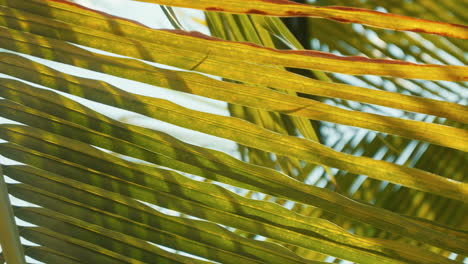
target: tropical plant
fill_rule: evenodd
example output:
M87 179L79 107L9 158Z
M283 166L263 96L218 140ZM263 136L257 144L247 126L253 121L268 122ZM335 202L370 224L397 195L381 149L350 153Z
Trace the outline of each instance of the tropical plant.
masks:
M0 238L7 263L25 263L23 254L44 263L276 263L280 264L301 263L461 263L468 254L467 211L468 190L467 177L468 123L466 58L468 27L464 25L468 8L462 1L450 0L435 1L315 0L308 4L279 0L139 0L155 4L204 10L211 36L185 31L173 8L163 7L175 30L153 29L133 21L90 9L64 0L0 0L0 73L0 116L12 121L0 125L0 154L21 164L0 166L8 182L0 181ZM187 108L171 101L138 94L103 81L75 76L62 71L64 64L229 103L230 117ZM90 100L196 131L237 142L239 157L216 150L191 144L190 139L179 139L166 133L109 117L89 106ZM8 194L33 205L10 205ZM30 224L15 225L14 216ZM50 61L63 63L53 69Z

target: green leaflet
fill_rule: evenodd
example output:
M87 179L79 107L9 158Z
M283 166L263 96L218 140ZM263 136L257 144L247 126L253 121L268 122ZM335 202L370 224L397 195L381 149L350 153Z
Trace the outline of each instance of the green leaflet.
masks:
M60 213L41 208L21 207L23 208L16 208L15 212L18 217L31 223L38 224L45 230L49 229L48 235L54 236L54 233L61 235L55 238L67 236L78 240L78 244L87 241L93 241L95 245L89 246L97 249L95 255L106 255L106 250L125 257L131 262L144 263L164 263L169 264L173 263L182 264L205 264L212 263L182 256L168 252L139 239L113 231L113 226L105 228L85 222L69 216L66 216ZM58 257L65 258L70 256L59 256L57 253L48 251L48 255L53 254L56 259ZM32 193L22 190L18 192L27 197ZM96 221L104 221L104 218L94 217ZM78 257L83 260L82 256L72 253L68 253ZM92 259L97 259L101 256L93 256ZM76 209L75 214L76 212L87 213ZM93 214L84 214L90 218ZM19 187L16 186L11 189L15 190ZM36 197L42 198L40 194ZM127 224L126 228L131 228ZM68 250L64 250L60 252L65 252ZM110 222L105 224L111 224Z
M59 252L60 251L55 251L45 247L39 246L35 246L37 247L26 247L25 253L29 256L39 261L50 264L61 264L65 263L74 264L83 264L83 262L81 262L77 259L64 254Z
M221 4L213 2L209 0L200 0L187 2L183 0L135 0L137 1L191 8L213 11L234 13L292 17L297 16L320 17L344 23L359 23L375 27L396 30L406 30L410 31L428 33L464 39L468 39L468 27L464 25L460 25L440 22L420 19L398 15L379 12L372 10L354 8L343 6L332 6L326 7L307 4L302 4L287 0L274 1L256 0L226 0Z
M245 145L287 156L294 157L310 162L338 168L358 174L365 174L376 179L385 180L420 190L430 191L445 196L462 201L466 198L468 191L468 185L446 179L424 171L408 168L385 162L362 157L357 157L337 152L312 141L280 135L268 131L246 122L237 119L218 116L186 109L165 100L146 97L132 94L103 83L76 77L60 78L53 76L46 78L40 76L36 77L31 73L19 75L23 78L41 84L93 100L140 113L158 119L181 126L232 140ZM468 133L466 130L458 129L460 135ZM93 90L88 90L85 86L92 86ZM77 80L80 80L80 86L76 85ZM19 74L19 68L14 71ZM467 138L462 138L465 143ZM108 96L109 92L114 96ZM7 72L13 74L11 70ZM65 85L60 83L65 81ZM275 142L274 146L270 142Z
M256 124L272 131L287 135L297 135L296 129L290 129L291 125L287 125L290 121L304 137L313 141L320 142L312 123L309 119L297 116L289 116L287 117L276 112L269 112L256 108L251 108L238 105L229 104L229 110L232 116L240 118ZM216 37L231 35L225 40L233 40L246 42L250 42L268 47L274 47L269 34L250 20L247 16L241 16L235 17L229 14L215 14L211 12L206 12L205 14L210 31L217 34ZM302 175L305 175L305 171L302 167L299 160L291 157L277 156L276 158L277 162L271 160L272 156L269 153L252 148L247 148L250 163L265 164L262 166L267 166L271 163L270 167L275 168L275 163L279 165L282 171L300 181L303 181ZM278 92L297 97L298 93L291 90L277 90ZM238 145L241 153L243 153L242 149L243 145ZM325 170L330 171L328 167L324 166ZM231 31L225 31L228 27ZM228 32L233 34L223 34ZM230 82L228 79L224 81Z
M72 238L42 227L23 227L21 231L22 236L29 240L39 244L44 245L49 249L60 252L73 258L77 258L81 260L85 263L106 263L129 264L143 264L145 263L133 259L110 251L98 246Z
M45 111L80 123L84 126L92 127L122 138L122 140L106 136L105 134L93 132L93 131L47 115L36 111L28 110L27 108L5 102L1 104L6 117L15 120L38 127L73 138L75 138L88 143L94 145L159 164L162 159L149 159L149 157L153 157L165 146L152 144L149 140L146 140L141 136L136 128L127 125L132 131L124 132L125 126L116 121L112 121L68 99L50 92L36 89L31 89L24 85L19 85L17 91L28 94L27 96L14 95L13 93L7 93L1 94L8 98L13 99L31 107L36 107L41 108ZM260 167L253 166L249 173L263 173L267 179L276 173L270 170L260 170ZM80 117L76 114L81 111L96 119L100 119L100 122L91 121L84 116ZM181 147L182 143L172 140L172 144L177 143L178 149L168 152L167 154L185 151ZM158 134L154 132L149 135L149 130L141 129L139 131L144 132L155 140L157 139ZM223 157L232 165L234 160L228 159L226 155L221 155L214 152L208 156L216 156ZM210 198L209 201L213 201L212 204L220 206L219 208L225 208L229 207L228 205L222 206L223 203ZM4 82L5 87L15 88L16 81ZM230 174L241 180L233 183L238 185L238 183L246 180L242 175ZM223 166L224 173L230 173L228 167L219 162L217 166ZM239 162L238 168L242 168L248 166L248 164ZM209 168L204 167L205 171L194 171L203 176L207 176L203 173ZM248 172L243 174L247 176L255 182L255 175L252 179ZM256 185L262 186L269 183L264 181L261 185L257 181ZM106 129L103 128L106 123L113 125ZM268 192L275 192L267 187L263 187ZM279 218L282 219L287 219L287 213ZM138 145L129 144L128 140L131 140ZM162 165L171 166L172 163L163 163ZM203 156L198 156L196 160L201 160ZM75 110L70 111L62 105ZM170 146L171 141L164 142ZM146 199L138 196L138 199L144 200ZM350 243L354 245L358 242L355 241ZM149 149L154 149L155 152L150 152ZM186 172L194 172L191 169ZM218 223L223 221L217 219ZM273 212L279 209L272 209ZM262 191L262 188L256 188ZM264 205L259 207L263 209ZM213 189L210 193L214 193ZM295 222L291 220L287 222Z
M75 33L86 32L90 36L80 39L85 44L106 50L111 49L115 52L148 60L192 70L196 67L196 70L248 83L258 84L282 90L287 90L329 97L336 97L350 100L354 100L391 107L446 117L467 122L467 107L451 103L382 91L378 91L347 85L313 80L280 69L258 64L258 62L248 63L233 56L225 58L214 56L211 51L206 55L206 43L192 44L193 40L179 39L185 37L174 34L169 34L164 31L151 30L145 27L119 19L112 19L108 16L91 12L84 12L80 14L64 11L62 7L51 10L44 10L44 6L38 6L34 5L24 9L46 16L51 16L57 19L102 30L99 37L91 35L85 30L79 27ZM72 34L53 34L53 30L46 30L39 27L36 31L59 39ZM67 32L70 30L69 25L55 21L56 25ZM132 46L119 49L117 45L125 45L124 42ZM184 48L180 47L179 43L191 43ZM135 43L147 47L144 52ZM127 38L115 38L120 35ZM222 51L221 55L226 55L226 51ZM71 36L73 40L78 36ZM28 30L35 31L34 27ZM203 47L201 51L196 48ZM110 40L113 44L107 44ZM149 50L155 50L151 54Z
M388 241L367 239L352 236L333 225L323 220L304 217L294 214L274 204L246 199L233 194L214 186L195 182L188 184L189 179L185 179L185 185L179 180L178 187L169 188L173 190L180 189L177 193L166 194L158 191L154 184L148 184L151 180L147 179L147 183L150 187L143 188L133 184L128 185L125 192L120 191L126 187L124 182L118 183L117 179L111 180L100 177L94 177L94 180L84 180L88 177L77 171L68 170L68 174L81 181L89 182L101 187L121 193L133 198L156 204L196 216L201 217L224 224L234 226L251 232L256 230L263 235L275 238L282 241L317 250L319 249L344 258L359 261L360 263L387 262L383 257L364 251L356 254L352 253L359 247L379 251L394 258L413 259L425 259L429 263L439 263L444 260L415 248L407 252L408 246ZM40 188L49 189L56 193L67 195L73 191L61 191L62 185L73 186L94 196L105 191L71 180L64 179L53 174L22 166L7 167L8 175L17 180ZM57 167L49 161L45 169L56 171L65 171L61 167ZM86 193L80 193L73 197L85 197ZM209 191L209 195L202 193L203 189ZM349 244L353 249L348 248L341 244ZM199 195L194 191L198 187ZM188 198L192 199L192 202L184 200ZM388 263L396 263L394 259ZM263 230L257 230L261 225ZM337 244L330 240L337 240ZM156 192L158 198L154 199ZM204 200L203 196L208 196Z
M323 20L310 20L308 35L309 39L318 39L322 45L348 56L363 54L369 57L388 57L396 59L408 59L413 57L419 62L439 61L444 64L454 63L445 52L457 58L463 64L468 64L463 54L466 49L466 42L426 35L409 34L376 29L371 31L367 28L362 30L354 25L341 24ZM335 178L353 199L375 202L375 205L401 214L424 218L462 230L468 208L466 202L449 200L433 194L420 192L367 178L356 191L354 187L363 177L340 171ZM465 165L468 161L466 153L445 148L412 141L386 135L374 137L371 131L364 136L361 132L354 134L352 140L340 140L343 144L347 141L345 147L337 143L337 150L355 155L375 156L393 163L404 155L408 154L407 164L458 181L467 182ZM378 89L389 89L403 93L409 93L420 96L440 98L440 100L455 101L466 105L463 94L466 89L466 83L429 82L384 78L379 83L378 78L362 76L359 80ZM437 20L456 21L439 17L424 8L426 4L440 8L441 13L451 16L451 11L438 1L424 1L424 4L406 2L398 5L391 1L381 1L377 3L390 12ZM327 217L327 213L320 215L346 228L352 228L358 234L403 241L411 243L410 241L367 226L349 223L350 221L341 217ZM362 3L340 0L333 3L337 5L358 5L365 8L375 8L376 1L366 1ZM466 129L468 126L447 120L425 117L423 121L441 123ZM368 37L370 33L377 35L387 45L380 45ZM431 250L444 255L451 254L446 251L431 247ZM357 109L368 108L368 105L342 106ZM354 82L337 77L334 81ZM326 0L318 0L318 5L330 2ZM404 113L405 118L412 118L412 113ZM394 53L394 48L401 49L403 53ZM333 100L339 105L345 103L340 100Z
M296 197L296 199L297 199L297 198ZM399 230L399 232L400 232L400 231Z
M117 252L122 246L114 245L119 241L125 242L128 246L155 253L161 250L152 250L145 240L180 250L206 258L225 263L235 263L240 260L247 263L317 263L300 258L291 252L274 244L257 241L240 237L221 227L209 222L170 216L160 213L153 209L134 200L95 188L91 191L84 185L86 192L59 184L54 184L53 192L61 194L56 195L27 186L17 186L12 188L12 192L19 197L46 207L62 213L66 208L70 208L67 214L92 224L88 225L82 222L63 216L38 210L36 212L54 218L53 220L42 220L33 216L27 217L28 221L38 223L42 226L48 226L47 221L54 221L67 222L66 227L58 223L56 227L69 235L83 239L91 236L92 243ZM85 228L93 232L79 231L72 232L77 227L81 229ZM97 233L108 238L94 239ZM140 239L126 239L124 234ZM23 218L28 212L20 212L19 216ZM106 229L113 230L106 233ZM79 234L84 232L89 234Z
M9 261L7 263L22 264L26 263L24 256L23 248L21 244L20 239L15 221L11 203L8 194L6 183L5 183L2 165L0 163L0 232L0 244L5 261Z
M86 145L63 138L35 130L34 135L27 131L33 132L30 128L18 126L7 126L3 125L3 134L7 140L21 144L27 147L49 152L54 153L62 158L69 159L74 162L78 162L89 168L95 167L108 173L115 175L120 175L134 182L140 182L140 184L149 185L148 176L142 178L143 175L150 173L155 177L158 170L141 165L138 166L118 159L107 154L102 153ZM395 223L401 223L397 226L406 225L408 231L417 230L419 238L425 229L400 217L397 218L389 212L385 212L362 204L355 203L350 200L343 199L338 195L314 187L301 184L295 184L296 186L291 189L294 179L288 185L284 178L282 185L284 190L289 190L286 196L290 198L304 202L312 202L312 204L324 205L326 209L355 216L367 222L371 222L377 226L384 226L388 230L395 230L398 234L402 231L400 227L395 228ZM28 154L24 152L26 149L21 150L4 144L1 148L3 154L8 157L28 163L33 162L34 166L41 166L41 164L50 164L53 159L46 162L40 161L43 157L32 152ZM156 186L160 186L169 191L166 180L160 183L155 182ZM136 173L124 168L129 166L133 167L137 166L140 172ZM427 239L435 238L437 233L433 231L427 231L429 236ZM170 177L176 177L176 174L166 171L162 174L158 173L160 177L166 174L173 175ZM439 244L447 235L443 234L435 243ZM335 202L340 200L339 204L327 202L325 199L333 199ZM451 243L459 239L453 238L447 240ZM72 152L65 151L64 147L71 148ZM102 165L111 161L113 165ZM203 188L199 194L208 195L203 193ZM316 193L316 197L309 194ZM29 134L22 137L23 133ZM40 136L34 140L34 136ZM85 151L82 155L79 151ZM50 165L44 168L49 169Z
M51 43L54 48L47 51L42 50L31 54L81 67L87 67L93 70L154 85L165 87L230 102L303 117L361 127L425 141L462 150L468 150L467 131L440 125L352 111L342 109L311 100L282 94L265 88L250 88L237 84L228 84L198 74L160 69L134 60L114 58L96 54L66 44L62 43L52 44L56 41L48 39L48 47ZM25 52L31 48L17 49L24 45L18 40L4 47ZM458 108L466 109L454 103L456 113ZM42 45L30 38L29 42ZM9 31L13 33L26 36L22 33ZM67 49L66 53L61 52L62 48ZM17 76L13 71L8 73ZM46 55L50 52L54 54ZM450 141L446 140L450 136ZM0 36L2 31L0 27ZM6 40L3 44L7 44Z
M116 35L97 30L92 27L88 28L79 27L80 23L74 25L52 20L21 11L4 8L0 8L1 19L0 23L12 28L23 30L41 35L85 45L146 60L151 60L160 56L158 50L164 50L169 53L161 56L179 65L187 65L193 58L202 57L188 69L198 69L202 66L206 68L207 60L222 59L226 61L245 61L257 64L266 64L297 68L312 69L358 75L367 74L431 80L464 81L468 79L466 72L467 67L459 66L428 64L415 64L402 61L391 60L374 60L363 57L342 57L331 54L309 50L303 51L279 50L269 49L252 44L229 42L192 32L164 30L152 30L160 34L159 38L152 38L150 42L143 43L115 37ZM186 57L182 59L168 58L169 54L179 54L183 50ZM112 32L120 31L114 23ZM162 38L165 45L159 45ZM107 20L113 16L106 16Z
M368 240L361 238L353 238L348 234L350 246L357 247L361 245L371 249L378 249L379 244L386 246L380 249L385 255L394 256L391 260L372 252L364 251L353 253L358 248L346 248L340 243L347 243L344 235L338 244L331 245L328 239L322 237L321 234L330 234L335 232L335 236L344 232L335 226L320 219L306 218L291 214L277 205L273 206L263 202L250 201L252 208L263 208L264 213L255 213L255 219L252 223L253 231L261 225L265 231L264 235L274 234L276 238L289 242L297 240L294 244L303 246L312 245L311 241L316 240L314 249L329 250L334 246L334 253L347 259L354 260L360 263L372 263L376 261L380 263L400 263L397 259L401 258L415 263L424 259L429 263L443 263L447 261L437 256L416 248L409 250L407 245L381 240ZM149 215L143 223L154 226L151 220L152 210L138 205L124 197L120 197L97 188L71 180L65 179L56 175L26 167L9 167L9 174L16 179L43 189L47 188L59 195L82 201L84 204L99 204L92 201L103 201L99 203L106 206L106 208L119 208L118 201L127 201L127 205L140 210L140 214L144 211ZM284 217L281 224L275 224L283 231L275 232L270 223L278 223L271 217L260 220L267 211L275 212L272 207L276 207L276 211ZM217 212L201 208L195 209L191 212L199 211L197 216L207 216ZM231 204L237 200L248 200L231 194ZM75 212L73 213L86 220L90 214ZM249 207L230 205L236 208L246 208L245 215L248 215ZM310 223L323 230L322 232L316 228L306 228ZM158 226L162 226L162 220L158 220ZM136 212L130 213L133 217L139 213ZM223 223L222 220L211 218L213 220ZM128 192L126 196L131 196L132 192ZM36 223L33 217L29 221ZM319 231L316 235L312 230ZM237 218L234 222L243 220ZM121 211L128 212L126 208ZM81 190L79 191L73 190L73 188ZM60 212L64 210L54 209ZM103 227L109 228L107 224ZM243 214L239 209L238 213ZM158 199L158 202L164 201ZM284 233L278 236L280 232Z
M29 222L54 231L59 234L64 235L104 248L103 252L96 253L101 254L108 250L127 257L127 258L144 263L160 263L169 264L173 263L182 264L207 264L211 262L194 259L168 252L137 238L117 232L112 230L117 227L111 225L111 221L106 222L107 226L103 227L86 222L48 209L38 208L23 207L16 209L16 215L20 218ZM28 199L35 199L27 195L32 194L39 198L42 198L41 194L36 194L26 188L21 189L18 185L11 188ZM68 212L70 207L65 208L61 207L60 200L53 200L41 199L42 202L47 201L53 205L46 207L59 208L63 212ZM84 213L83 217L93 217L85 210L80 210L76 207L75 214L79 212ZM105 218L97 214L93 221L105 222ZM121 228L125 227L131 229L131 225L126 225L123 221ZM53 235L53 232L48 233ZM78 255L82 260L82 257Z
M379 248L382 241L366 241L359 238L355 239L330 223L319 219L304 218L298 215L291 215L283 208L263 202L247 201L246 198L239 197L220 188L210 187L205 184L197 183L201 187L209 188L210 194L203 194L200 188L194 189L194 182L191 187L186 184L191 181L185 178L185 184L161 183L157 186L155 181L148 178L144 179L149 188L136 184L142 182L137 180L133 183L115 179L111 179L107 176L90 172L86 175L81 172L50 161L42 162L47 165L42 168L54 171L66 171L70 175L74 175L77 180L83 181L145 201L217 222L238 227L250 231L257 230L259 226L263 226L261 234L271 236L281 240L314 249L321 249L340 256L347 253L346 258L357 259L363 263L371 263L377 260L385 262L385 257L363 251L357 254L352 253L357 249L349 250L359 244L364 247L376 249L397 257L396 251L400 251L402 255L406 255L396 243L388 242L391 249ZM54 192L59 192L63 182L67 183L66 179L58 179L51 174L20 167L11 167L8 174L17 180L45 188L53 187ZM9 155L13 155L20 160L40 166L43 154L34 161L30 155L21 157L10 151ZM87 192L99 194L104 191L72 181L67 185L80 186L80 190L92 190ZM332 238L338 239L340 243L335 243L315 234L316 231ZM352 247L339 245L347 241L351 242ZM75 197L85 197L86 195L82 193ZM68 195L72 191L66 191L63 195ZM169 189L161 186L174 186Z

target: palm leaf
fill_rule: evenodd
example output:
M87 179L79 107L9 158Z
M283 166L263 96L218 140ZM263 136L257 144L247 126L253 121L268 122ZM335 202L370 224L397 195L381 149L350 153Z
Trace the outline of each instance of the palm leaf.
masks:
M22 165L2 165L5 176L20 183L8 183L8 194L39 207L13 206L15 216L36 226L20 226L20 235L36 245L24 245L26 256L48 263L310 263L324 263L326 256L362 263L457 263L448 254L467 255L468 236L462 223L466 218L468 188L463 167L468 149L467 108L460 100L451 100L446 94L457 94L463 98L463 81L468 79L466 66L452 65L437 52L432 51L413 33L388 31L377 28L432 33L423 37L455 58L464 61L462 39L467 39L467 29L458 13L446 24L440 11L424 20L410 18L428 9L437 11L434 5L424 4L418 9L404 4L405 16L374 12L370 0L354 6L368 8L326 7L296 4L288 1L144 1L160 4L236 13L241 15L207 13L208 23L214 37L183 30L176 13L169 7L163 9L178 30L160 30L65 1L53 0L12 1L0 0L0 47L9 51L0 53L0 72L11 77L0 77L0 115L19 124L0 124L0 154ZM187 108L170 101L130 92L106 82L75 76L39 63L38 58L62 63L122 78L229 103L232 117L217 115ZM309 40L318 40L336 54L305 50L279 19L266 15L319 17L342 22L355 22L374 27L375 32L395 45L402 38L440 60L434 63L419 55L412 64L377 45L365 34L357 34L354 26L323 20L309 19L307 23L323 24L323 29L307 32ZM165 133L112 119L76 100L81 98L236 142L245 155L242 161L226 153L190 144ZM2 239L6 257L23 255L21 247ZM350 136L337 139L317 134L324 129ZM375 84L369 74L396 85L397 93L381 83ZM13 232L15 228L9 215L9 224L1 222L1 227ZM83 46L113 53L109 56L87 50ZM313 175L317 183L325 181L324 188L309 185ZM414 49L402 47L404 54L414 55ZM148 62L154 62L178 68L168 69ZM266 196L266 201L255 200L255 194ZM408 91L408 87L419 87L422 92ZM373 58L376 51L389 57ZM305 69L299 75L289 68ZM445 1L441 8L455 8ZM389 108L403 114L396 118ZM369 87L357 87L357 79ZM1 205L11 209L7 198ZM343 38L347 45L337 44ZM325 121L318 126L315 120ZM344 74L357 76L344 78Z

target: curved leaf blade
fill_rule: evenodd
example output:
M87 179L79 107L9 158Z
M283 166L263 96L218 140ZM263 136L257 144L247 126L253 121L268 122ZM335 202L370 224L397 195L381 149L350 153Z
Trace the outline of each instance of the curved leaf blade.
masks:
M461 238L448 237L446 233L439 236L432 230L425 231L421 226L401 217L396 217L389 212L378 209L353 202L351 200L340 198L340 196L324 190L301 184L297 185L292 189L292 184L284 185L287 181L283 181L282 186L290 190L295 190L288 193L286 197L306 203L319 204L326 205L325 209L340 213L344 213L366 222L370 222L377 226L381 226L388 230L392 230L397 233L404 231L411 231L405 234L413 237L412 232L418 230L416 236L420 238L424 231L430 237L426 237L427 241L432 237L437 236L438 238L434 243L441 244L441 241L446 240L450 245ZM125 164L130 165L130 163L122 161L114 162L113 165L102 167L103 161L97 162L100 158L87 158L82 155L62 155L58 153L66 153L58 149L71 144L72 140L68 139L58 144L40 147L39 142L31 138L32 135L22 140L20 135L16 134L14 142L24 145L30 148L39 148L43 151L58 151L56 155L60 155L67 158L71 158L75 157L75 162L85 163L83 165L89 167L95 166L100 163L99 168L105 169L107 173L117 174L123 176L128 173L135 174L130 172L126 173L119 170L117 164ZM8 157L28 163L33 162L35 166L43 166L44 162L34 161L41 157L39 156L27 158L29 154L23 157L20 153L26 151L3 144L1 145L2 153ZM86 147L88 155L94 152L98 153L85 145L79 144L81 149ZM101 153L99 156L103 157L107 156L107 159L116 160L112 156ZM55 137L54 141L60 137L56 136L52 137L47 136L47 142ZM45 133L40 133L42 134L40 138L44 139ZM453 246L459 245L464 242L460 241ZM130 177L133 182L138 178ZM329 199L334 199L332 203L328 202ZM151 169L155 177L155 169ZM406 227L403 231L401 228L402 225ZM76 142L72 144L78 146ZM33 144L27 144L28 141ZM48 169L47 166L42 169ZM338 198L340 202L336 203ZM141 175L141 172L136 174ZM315 193L315 195L310 194Z
M286 0L226 0L219 4L214 4L213 1L205 0L190 1L178 0L135 0L137 1L154 3L164 5L176 6L190 8L200 9L208 11L213 11L246 14L256 14L274 16L291 17L298 16L317 17L329 19L345 23L358 23L370 26L394 30L420 32L452 37L464 39L468 39L468 27L464 25L453 24L413 18L400 15L390 14L364 9L337 6L325 7L318 7L310 5L302 4Z
M26 264L23 248L20 242L20 239L13 212L11 203L9 198L6 184L4 179L3 168L2 170L3 165L0 164L0 232L0 245L2 249L3 256L8 263L17 264Z
M371 59L363 57L343 57L327 53L308 50L297 51L293 50L277 50L248 43L231 42L207 36L197 32L188 32L177 30L152 30L151 43L123 38L116 35L91 28L87 28L54 20L49 19L26 12L3 7L0 11L0 25L14 29L88 46L132 57L158 62L153 58L162 57L174 61L169 54L180 54L181 50L185 50L185 58L176 60L175 64L191 64L190 70L199 70L200 66L208 67L212 60L220 59L237 62L244 61L256 64L266 64L297 68L312 69L358 75L367 74L431 80L464 81L468 80L467 66L437 65L416 64L402 61L391 60ZM161 52L169 53L156 55Z

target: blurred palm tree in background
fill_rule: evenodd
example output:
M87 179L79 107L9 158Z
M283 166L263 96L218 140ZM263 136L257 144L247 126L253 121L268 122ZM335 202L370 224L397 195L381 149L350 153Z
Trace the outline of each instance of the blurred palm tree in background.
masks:
M321 0L311 1L261 0L190 1L174 0L140 0L154 6L160 3L174 30L161 30L66 1L52 0L0 0L0 93L0 116L9 120L0 125L0 155L17 163L0 166L8 182L0 182L0 238L6 263L25 263L24 256L46 263L281 263L463 263L468 253L468 186L466 182L468 158L467 53L468 28L466 24L467 4L458 0L428 1ZM204 9L209 35L187 31L177 9L170 6ZM117 77L114 81L79 77L65 70L72 66ZM221 146L197 144L192 138L204 134L213 142L235 142L239 151L226 153ZM202 97L228 103L228 115L206 113L204 103ZM200 133L186 137L162 131L160 121ZM111 117L126 110L154 125L146 126ZM156 97L161 90L158 86L180 92L167 100ZM144 89L131 90L124 79L146 84ZM197 95L186 104L175 97L185 94ZM10 202L8 194L29 204ZM100 104L113 107L99 112Z

